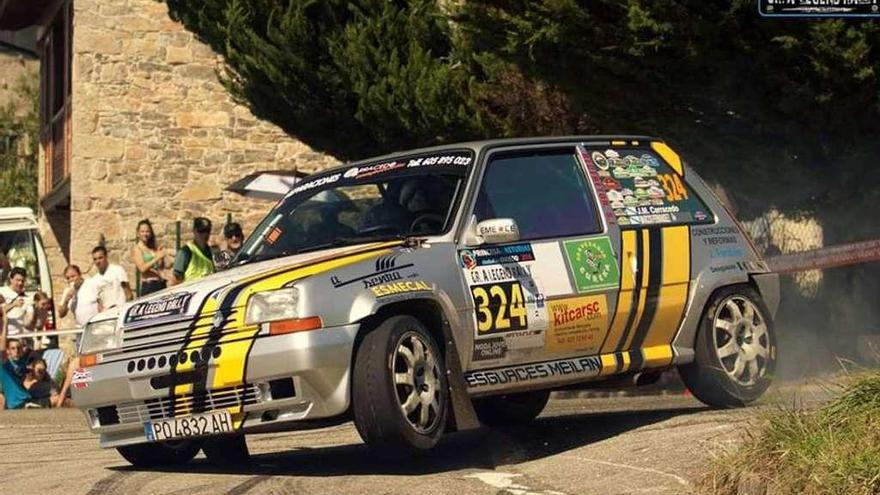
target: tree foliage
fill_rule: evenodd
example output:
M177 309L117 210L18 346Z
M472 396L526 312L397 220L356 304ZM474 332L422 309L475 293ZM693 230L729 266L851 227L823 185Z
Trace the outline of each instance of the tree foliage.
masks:
M210 0L203 2L168 0L173 15L226 57L229 69L224 73L226 85L235 97L248 102L257 115L278 123L283 129L315 146L344 157L357 157L397 148L459 140L487 134L481 111L471 96L478 83L452 49L449 20L434 0L391 2L385 0L339 1Z
M0 137L3 141L0 151L0 207L26 206L36 210L37 204L37 177L39 130L39 90L36 75L22 77L15 85L9 100L4 106L0 106Z
M871 156L878 156L874 136L880 128L878 79L880 28L871 21L820 20L766 20L757 16L753 0L471 0L460 2L429 0L206 0L202 2L167 0L173 15L227 58L225 81L231 92L261 115L315 147L348 158L472 138L573 133L642 133L662 136L674 144L709 179L726 185L748 217L773 205L788 211L818 214L833 210L843 195L865 188L863 178L874 174Z

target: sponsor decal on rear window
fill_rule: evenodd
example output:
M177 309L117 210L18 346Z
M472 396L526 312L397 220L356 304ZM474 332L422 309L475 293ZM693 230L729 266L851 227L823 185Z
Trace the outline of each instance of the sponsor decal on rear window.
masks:
M600 192L600 198L604 196L603 209L610 208L618 224L622 226L633 226L663 224L691 224L710 223L712 219L708 209L685 182L683 178L651 150L640 148L619 148L603 150L590 150L581 154L591 172L595 171L594 184Z

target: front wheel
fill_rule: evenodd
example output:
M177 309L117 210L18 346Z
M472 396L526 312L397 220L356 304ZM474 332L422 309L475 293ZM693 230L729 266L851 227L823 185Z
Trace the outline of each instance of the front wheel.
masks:
M170 466L186 464L195 457L201 447L199 443L189 440L151 443L117 447L118 452L130 463L135 467L144 468L160 466Z
M439 441L446 423L449 396L443 359L434 340L421 321L412 316L402 315L389 318L365 336L356 352L352 382L352 394L354 421L360 435L368 445L387 454L396 454L430 449Z
M720 289L709 302L698 331L695 348L695 361L678 368L685 384L700 402L716 407L736 407L745 405L759 398L770 385L775 366L776 354L774 328L770 314L757 291L748 286L733 286Z

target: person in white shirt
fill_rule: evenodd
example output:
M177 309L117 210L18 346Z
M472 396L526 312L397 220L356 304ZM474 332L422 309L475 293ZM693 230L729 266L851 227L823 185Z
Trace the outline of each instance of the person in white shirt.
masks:
M116 264L111 264L107 256L107 249L103 246L97 246L92 251L92 257L94 264L98 271L91 279L96 279L100 286L99 298L101 301L104 309L119 306L133 299L133 294L129 283L127 274L123 268Z
M58 312L60 318L64 318L69 314L73 314L77 326L84 327L91 318L103 310L99 295L100 284L93 278L83 279L80 268L76 265L70 265L65 268L64 275L69 285L64 290Z
M25 290L25 284L27 275L24 269L19 267L15 267L10 270L8 285L0 286L0 302L6 315L9 336L13 336L24 332L33 330L34 318L34 311L33 302L30 298L26 297Z

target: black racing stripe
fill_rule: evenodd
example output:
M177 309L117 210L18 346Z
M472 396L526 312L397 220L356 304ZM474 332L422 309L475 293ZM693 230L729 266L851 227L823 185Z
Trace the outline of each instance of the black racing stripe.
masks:
M632 371L641 369L644 364L644 357L641 349L636 349L628 352L630 360L630 367L628 371Z
M631 349L639 351L643 346L654 319L658 306L660 289L662 285L662 234L660 228L649 229L649 270L644 311L637 327ZM643 364L642 352L637 352L639 365ZM633 368L635 368L635 361L633 361Z
M240 284L226 293L217 311L224 317L219 325L213 325L206 339L199 348L198 354L204 358L196 362L196 369L202 372L199 380L193 383L193 399L192 408L195 413L200 413L206 410L209 373L208 367L214 348L218 346L223 336L234 333L237 329L224 333L224 329L234 313L233 306L234 302L245 288L252 284Z
M634 274L634 285L632 293L632 302L630 311L622 334L615 349L621 351L627 340L637 314L641 290L641 272L640 270ZM641 262L643 246L642 231L636 231L636 251L635 255L637 260L639 260L639 266L641 269ZM618 362L616 372L621 372L623 365L622 360Z
M221 303L219 311L223 316L223 323L218 326L213 326L206 341L198 351L201 356L210 356L223 334L223 329L229 320L232 312L232 304L244 289L254 284L289 271L297 270L332 260L328 259L318 259L311 263L307 262L296 266L280 268L240 282L228 292ZM207 396L208 366L209 359L202 359L197 362L195 369L204 370L204 378L193 385L193 402L191 406L194 412L204 412ZM180 351L184 351L191 342L191 338L195 328L195 324L200 318L206 302L210 298L210 294L202 302L199 308L194 314L194 318L187 333ZM335 259L387 249L389 247L371 247L357 250L342 254ZM171 405L171 417L176 414L174 387L170 387L169 392L169 401ZM170 370L171 375L176 374L176 363ZM226 288L226 287L215 290L215 293ZM245 359L253 346L253 341Z
M178 355L182 354L186 349L191 337L197 326L201 313L204 309L205 305L213 293L203 299L198 308L194 313L194 317L190 324L184 339L183 343L178 351ZM177 406L175 392L175 387L169 387L168 391L169 417L175 417ZM176 381L178 360L174 360L170 367L169 376L171 381ZM217 290L222 290L222 288Z

